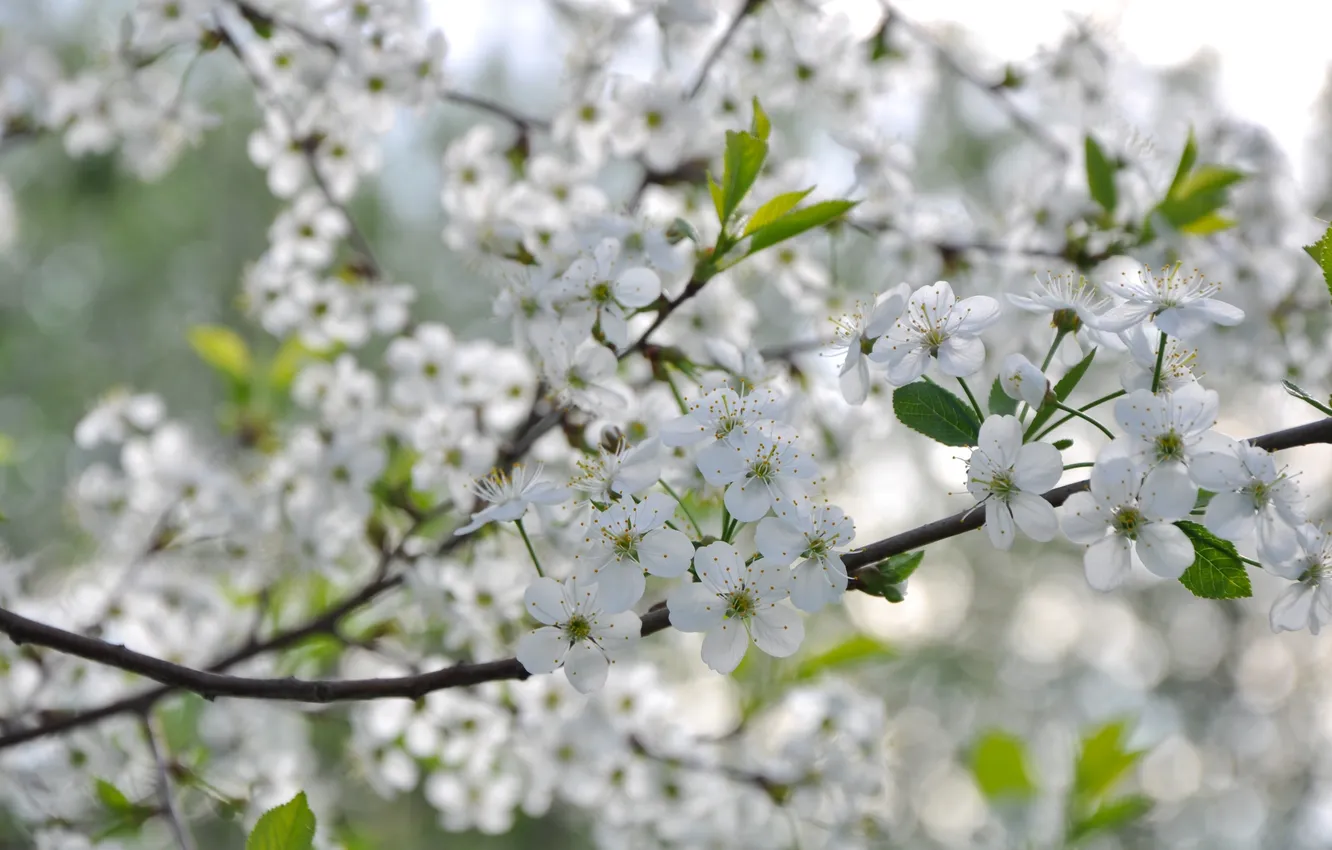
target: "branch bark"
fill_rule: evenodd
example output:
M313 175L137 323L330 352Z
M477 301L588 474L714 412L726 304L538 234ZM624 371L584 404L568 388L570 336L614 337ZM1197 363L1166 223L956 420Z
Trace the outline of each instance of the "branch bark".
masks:
M204 671L182 666L116 645L37 622L0 608L0 630L17 643L34 644L142 675L162 683L162 687L136 696L0 737L0 749L94 723L102 719L130 711L144 712L167 694L180 690L192 691L211 699L217 696L322 703L391 698L417 699L435 690L474 685L489 681L525 679L530 675L515 658L471 664L460 664L417 675L387 678L322 681L252 678L226 675L216 671L264 652L285 647L308 635L328 630L350 611L403 580L394 577L371 586L318 619L257 646L245 647ZM853 573L889 557L980 528L983 524L983 512L974 508L873 543L845 555L843 561ZM1332 444L1332 417L1253 438L1248 441L1271 452L1312 444ZM663 605L656 605L641 618L643 637L668 628L670 616ZM1056 506L1089 486L1086 480L1049 490L1044 497Z

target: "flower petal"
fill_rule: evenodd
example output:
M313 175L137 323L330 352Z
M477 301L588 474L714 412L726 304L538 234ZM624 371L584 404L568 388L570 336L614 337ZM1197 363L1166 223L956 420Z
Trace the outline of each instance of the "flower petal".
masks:
M1084 556L1084 568L1087 581L1092 588L1099 591L1110 591L1121 585L1128 576L1131 568L1130 545L1127 539L1117 534L1105 538L1089 547Z
M772 656L782 658L790 656L797 651L804 638L804 629L802 617L793 609L781 604L765 609L760 609L751 620L750 628L754 643L764 652Z
M615 299L624 306L630 308L645 307L658 299L661 292L661 283L659 277L649 269L642 267L625 270L615 282L613 288Z
M686 632L702 632L713 628L720 622L725 613L725 605L716 593L703 586L701 583L685 582L672 589L667 598L667 604L670 622L676 629Z
M520 638L515 654L517 659L529 673L536 675L554 672L563 661L570 648L569 642L562 630L551 626L546 626L529 632Z
M765 558L785 566L791 565L808 546L807 537L788 523L776 517L764 517L759 521L755 533L755 545L761 555Z
M602 689L608 676L609 662L604 653L599 649L586 643L581 643L570 651L565 660L565 673L570 683L581 693L589 693Z
M738 484L734 483L728 486L724 495L724 502L733 517L742 522L753 522L767 514L772 504L772 497L768 487L763 481L751 477Z
M669 578L679 577L688 569L695 551L692 543L684 533L673 529L660 528L647 533L638 545L639 563L652 574Z
M1270 626L1274 632L1301 630L1310 626L1311 614L1313 607L1315 587L1302 581L1289 587L1281 593L1272 606L1269 617Z
M1169 579L1178 579L1193 562L1194 554L1193 544L1180 528L1168 523L1159 522L1148 524L1139 531L1135 547L1135 551L1145 567L1156 575Z
M565 604L564 589L560 582L548 577L541 577L533 581L527 588L524 595L525 608L537 621L551 626L565 621L568 617L568 611Z
M749 636L740 620L725 620L709 630L703 642L701 653L702 659L708 667L721 674L728 674L736 668L744 656L749 644Z
M1042 497L1032 493L1020 491L1010 499L1009 505L1013 518L1017 525L1028 537L1039 542L1047 542L1053 539L1059 531L1059 522L1053 506Z

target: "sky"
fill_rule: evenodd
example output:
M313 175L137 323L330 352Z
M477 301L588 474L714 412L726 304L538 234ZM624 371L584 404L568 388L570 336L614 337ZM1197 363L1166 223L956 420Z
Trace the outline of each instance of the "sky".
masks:
M1220 61L1219 92L1234 113L1267 127L1290 156L1297 179L1308 173L1307 140L1312 127L1313 105L1325 81L1332 52L1332 4L1300 0L1269 0L1259 6L1184 0L1020 0L1016 3L996 3L991 0L898 0L895 7L918 23L961 23L988 57L1003 61L1026 59L1041 45L1053 43L1073 17L1088 17L1116 32L1123 47L1151 65L1170 66L1184 62L1201 50L1211 49ZM500 4L463 0L432 0L435 18L450 42L450 69L464 80L479 72L483 60L501 50L506 62L519 76L559 74L560 53L552 48L553 23L548 0L503 0L504 14L496 14ZM843 12L868 29L877 22L879 0L825 0L825 9Z

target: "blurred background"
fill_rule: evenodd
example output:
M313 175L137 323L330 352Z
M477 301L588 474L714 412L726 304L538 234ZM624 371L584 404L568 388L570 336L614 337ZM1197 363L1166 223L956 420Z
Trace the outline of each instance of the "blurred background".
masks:
M902 828L889 847L994 846L996 823L1020 835L1024 822L1058 817L1058 802L1045 793L1068 780L1070 741L1098 722L1124 717L1132 746L1146 751L1130 781L1156 804L1144 823L1099 847L1332 847L1332 643L1304 633L1272 635L1266 613L1281 583L1256 574L1254 599L1222 603L1193 599L1179 585L1140 578L1122 592L1103 597L1087 589L1074 547L991 551L976 535L933 548L901 605L861 596L847 600L852 625L888 648L864 676L884 697L899 774L892 802ZM14 556L61 563L89 547L65 511L66 485L91 459L72 445L73 427L96 400L117 385L159 392L174 412L206 431L213 426L226 390L191 350L184 331L201 322L238 328L256 352L272 352L277 344L244 318L237 304L242 269L263 251L277 204L245 152L257 112L243 81L202 65L190 84L220 123L158 180L141 181L113 154L70 158L58 139L9 130L0 147L0 359L0 533ZM1166 157L1179 150L1192 116L1222 109L1252 126L1283 176L1284 202L1304 210L1314 234L1332 207L1332 91L1328 88L1332 6L1277 2L1234 10L1187 1L995 3L921 0L897 5L982 78L1043 61L1073 29L1091 28L1104 46L1140 62L1155 89L1114 94L1155 115L1173 110L1175 135L1157 137ZM440 242L439 161L443 148L484 117L458 104L445 105L399 122L386 141L383 174L351 202L352 213L395 277L418 286L417 315L443 318L463 337L506 335L507 326L491 317L492 288ZM554 2L433 0L428 11L449 42L447 69L454 89L493 98L529 115L549 115L572 42ZM846 478L842 504L858 521L858 540L870 540L965 506L938 493L962 489L958 458L899 429L899 444ZM1012 132L972 120L974 93L945 67L937 66L919 94L918 132L911 135L916 184L986 194L986 163L1013 143ZM13 45L43 43L66 71L96 62L125 7L99 0L10 0L0 5L0 72ZM512 836L443 839L428 805L414 795L388 805L367 794L361 800L367 847L582 847L588 839L578 823L523 823ZM1260 433L1315 418L1274 385L1292 366L1221 361L1207 372L1224 383L1222 430L1239 436ZM964 756L987 729L1001 729L1024 742L1033 790L1024 806L990 800ZM1284 454L1312 498L1311 516L1326 516L1332 453L1322 446ZM801 137L798 122L781 127L828 180L848 172L848 160L824 140ZM731 685L696 684L701 720L725 730L738 698ZM841 271L852 291L870 293L892 284L868 257L852 255ZM848 16L868 36L882 12L875 0L835 0L825 11ZM612 70L633 75L652 63L631 33ZM1326 398L1329 363L1310 363L1307 388ZM757 663L739 687L761 688L772 671ZM214 847L237 846L234 827L219 826ZM1321 285L1311 264L1298 281L1306 292ZM1262 298L1248 298L1251 319L1264 322ZM838 622L812 630L815 641L846 627ZM335 735L327 749L331 773L338 763Z

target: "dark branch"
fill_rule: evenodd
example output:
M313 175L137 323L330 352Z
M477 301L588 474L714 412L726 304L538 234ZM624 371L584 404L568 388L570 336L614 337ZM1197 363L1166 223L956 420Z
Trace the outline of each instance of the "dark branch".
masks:
M250 678L225 675L209 670L198 670L151 657L117 645L42 624L0 608L0 629L18 644L32 643L145 676L163 683L163 687L126 700L26 730L0 737L0 748L85 725L128 710L142 711L173 690L190 690L211 699L219 696L321 703L389 698L418 698L436 690L510 679L526 679L529 674L516 659L457 665L417 675L390 678L320 681ZM983 512L972 509L868 545L843 557L848 569L854 571L891 556L982 527ZM327 629L349 610L402 581L398 577L372 586L339 607L305 628L287 633L260 646L243 649L213 667L219 669L254 655L288 645L304 635ZM1322 443L1332 443L1332 417L1250 439L1250 443L1271 451ZM647 636L669 627L669 613L659 604L642 617L642 636ZM1044 495L1056 507L1088 486L1087 480L1059 487Z

